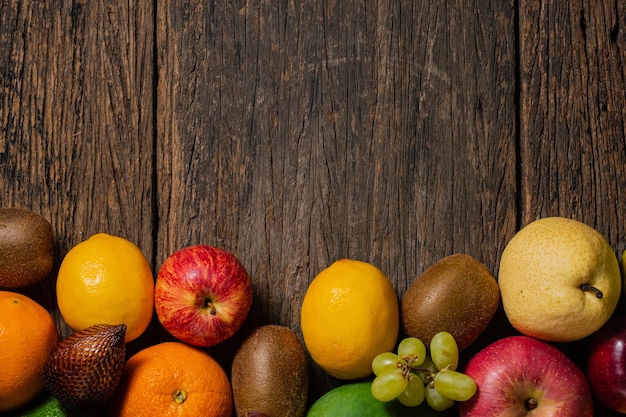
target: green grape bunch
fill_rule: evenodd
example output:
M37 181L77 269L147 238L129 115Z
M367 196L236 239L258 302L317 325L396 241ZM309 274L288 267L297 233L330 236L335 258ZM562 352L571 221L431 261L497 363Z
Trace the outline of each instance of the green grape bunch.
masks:
M455 402L469 400L475 393L477 389L475 381L469 376L457 371L459 356L458 346L453 336L449 332L443 331L438 333L432 338L428 350L423 342L419 338L409 337L401 340L397 349L397 353L389 352L380 353L372 360L372 368L375 378L371 386L372 395L379 401L386 402L396 399L405 406L412 407L418 406L425 400L430 407L437 411L442 411L453 406Z

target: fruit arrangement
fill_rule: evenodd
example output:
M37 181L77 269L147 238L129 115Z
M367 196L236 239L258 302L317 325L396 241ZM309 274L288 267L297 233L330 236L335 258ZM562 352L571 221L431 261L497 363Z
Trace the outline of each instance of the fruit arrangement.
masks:
M557 217L539 219L520 230L504 248L496 280L483 263L466 254L452 254L427 267L400 298L384 271L367 262L340 258L312 278L299 306L301 336L289 327L268 323L248 330L243 325L253 309L254 281L238 258L222 248L200 244L174 251L154 275L140 248L122 237L99 233L69 249L60 263L55 280L58 311L73 333L61 340L51 312L19 291L53 275L54 235L49 222L27 209L0 209L0 259L0 322L0 413L11 416L182 416L205 417L447 416L472 417L520 415L578 417L593 416L595 402L619 413L626 413L626 318L615 312L623 290L624 254L620 263L608 242L593 228L574 220ZM337 386L317 398L309 398L310 366L316 366L336 382ZM477 345L500 306L513 333ZM168 338L127 355L126 345L141 337L153 321ZM567 354L568 342L588 340L586 367L580 367ZM213 351L230 355L231 363L215 358Z

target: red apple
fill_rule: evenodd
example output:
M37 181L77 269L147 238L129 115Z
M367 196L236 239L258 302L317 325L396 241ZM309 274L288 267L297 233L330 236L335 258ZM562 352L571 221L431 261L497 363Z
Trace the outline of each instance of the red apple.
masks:
M191 345L208 347L216 345L231 337L243 324L251 308L253 293L251 280L245 268L234 255L222 249L206 245L196 245L179 250L166 259L158 272L155 287L155 307L158 318L164 328L176 338Z
M474 379L478 387L477 393L468 401L459 403L459 417L520 417L524 416L543 417L593 417L593 402L589 384L582 370L567 356L553 345L527 336L509 336L494 342L470 358L465 368L465 373Z
M607 324L591 336L588 355L587 368L587 376L596 399L604 406L615 411L626 414L626 317L619 315L612 318Z

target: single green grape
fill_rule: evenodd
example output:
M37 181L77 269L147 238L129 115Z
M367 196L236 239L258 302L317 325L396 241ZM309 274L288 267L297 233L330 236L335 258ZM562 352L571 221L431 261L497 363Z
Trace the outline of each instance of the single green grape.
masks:
M435 366L440 370L445 369L456 370L459 358L459 351L458 346L453 336L449 332L441 331L432 337L430 344L430 355Z
M377 376L387 371L391 371L399 368L400 357L392 352L385 352L379 354L373 359L372 364L372 370L376 376Z
M379 401L384 402L390 401L396 398L406 389L408 382L404 377L400 369L393 370L384 372L377 376L372 383L371 388L372 395Z
M436 375L434 381L434 388L444 396L455 401L468 401L476 392L477 386L474 380L469 376L457 371L446 369L441 369Z
M421 365L424 361L426 357L427 350L425 345L420 339L413 337L409 337L402 340L399 344L397 352L399 357L406 360L409 358L413 358L413 360L406 363L411 367L416 367Z
M425 398L428 404L433 410L438 411L443 411L451 407L455 404L455 401L451 399L446 397L434 388L433 384L428 384L425 389Z
M407 386L405 389L397 398L399 402L408 407L414 407L420 405L424 401L425 397L425 387L421 380L416 374L410 373L408 377L408 381Z

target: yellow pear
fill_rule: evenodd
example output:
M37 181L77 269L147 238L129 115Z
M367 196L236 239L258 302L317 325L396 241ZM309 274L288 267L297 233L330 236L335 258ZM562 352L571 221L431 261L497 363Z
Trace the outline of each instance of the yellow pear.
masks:
M595 229L581 222L561 217L549 217L532 222L520 230L509 242L502 253L498 277L504 311L512 326L523 334L547 341L564 342L579 340L593 333L606 323L614 311L619 299L622 285L620 269L617 257L606 239Z

